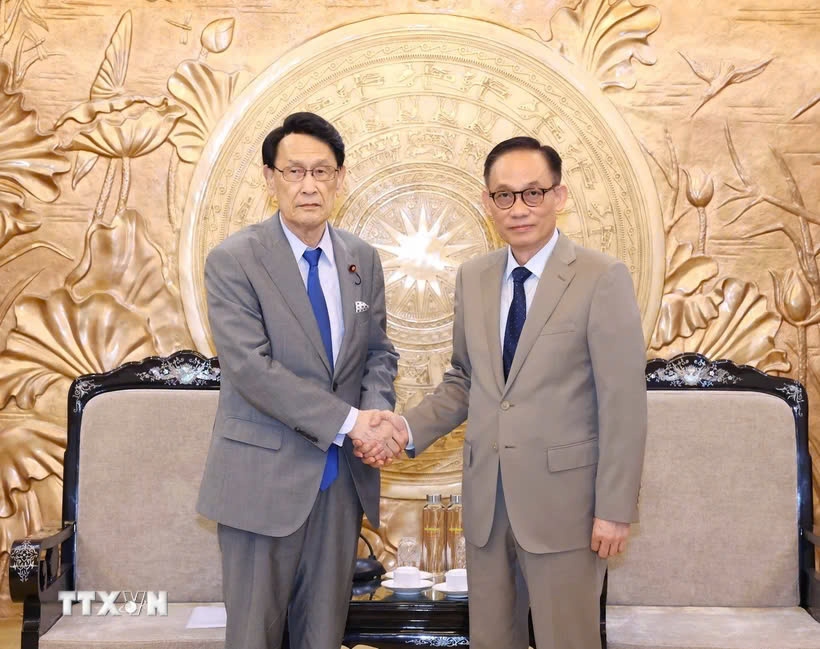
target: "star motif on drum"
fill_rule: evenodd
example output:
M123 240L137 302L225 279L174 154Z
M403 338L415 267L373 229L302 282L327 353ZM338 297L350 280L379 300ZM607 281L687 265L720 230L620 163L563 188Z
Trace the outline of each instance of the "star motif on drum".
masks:
M463 260L458 254L472 247L473 243L454 243L463 229L460 225L446 230L444 225L448 220L448 207L442 207L431 225L431 208L426 201L421 203L416 216L405 206L395 206L394 218L385 221L384 227L394 242L389 244L377 243L375 247L390 256L383 262L386 278L386 287L394 307L401 310L409 308L419 314L428 312L431 300L436 302L435 310L452 308L451 294L455 271ZM402 224L404 232L390 225L390 221Z

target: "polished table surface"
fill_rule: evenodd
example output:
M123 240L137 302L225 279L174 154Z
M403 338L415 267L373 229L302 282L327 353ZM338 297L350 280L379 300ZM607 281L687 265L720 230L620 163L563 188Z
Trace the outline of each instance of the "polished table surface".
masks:
M469 627L468 598L444 595L430 588L413 594L398 594L380 584L378 579L366 584L355 585L350 605L344 640L345 646L352 648L359 644L369 645L378 649L397 649L409 647L469 647ZM605 614L606 578L601 598L601 629L602 647L606 648ZM530 647L536 647L531 616L529 622ZM443 576L436 576L434 582L443 582Z
M398 594L379 584L379 579L369 584L355 586L350 606L344 644L350 648L360 643L382 649L395 649L401 647L440 647L469 646L468 635L468 601L466 597L447 596L430 588L413 594ZM442 581L441 576L434 581Z

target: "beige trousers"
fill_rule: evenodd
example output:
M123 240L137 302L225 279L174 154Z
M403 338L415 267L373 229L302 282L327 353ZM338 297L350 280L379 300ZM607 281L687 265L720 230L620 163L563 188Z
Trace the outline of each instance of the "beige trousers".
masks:
M566 552L535 554L525 551L516 541L508 518L500 473L490 539L483 548L467 543L467 562L469 586L470 649L526 649L529 645L528 610L531 609L537 649L600 649L600 598L607 562L601 559L587 547Z

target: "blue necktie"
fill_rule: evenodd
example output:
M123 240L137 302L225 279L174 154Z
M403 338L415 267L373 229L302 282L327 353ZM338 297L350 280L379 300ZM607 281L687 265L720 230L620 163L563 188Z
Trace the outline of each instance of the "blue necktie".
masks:
M307 249L302 253L309 265L307 285L307 292L318 326L320 334L327 356L332 375L334 366L330 320L326 302L319 278L318 265L322 251L321 247L313 250ZM338 454L339 447L332 443L327 452L326 462L320 486L320 490L324 491L331 485L338 475L338 465L339 461Z
M509 309L505 332L503 348L503 368L505 381L507 380L517 346L526 318L526 297L523 284L532 273L526 267L517 267L512 272L512 278L514 283L513 298Z

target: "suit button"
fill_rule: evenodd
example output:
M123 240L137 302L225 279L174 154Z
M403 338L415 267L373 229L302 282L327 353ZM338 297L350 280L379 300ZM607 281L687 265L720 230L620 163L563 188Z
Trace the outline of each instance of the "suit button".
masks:
M295 432L299 433L303 433L304 431L299 427L295 427L294 430Z
M501 402L500 406L503 411L508 411L511 406L511 404L507 401L505 400Z

